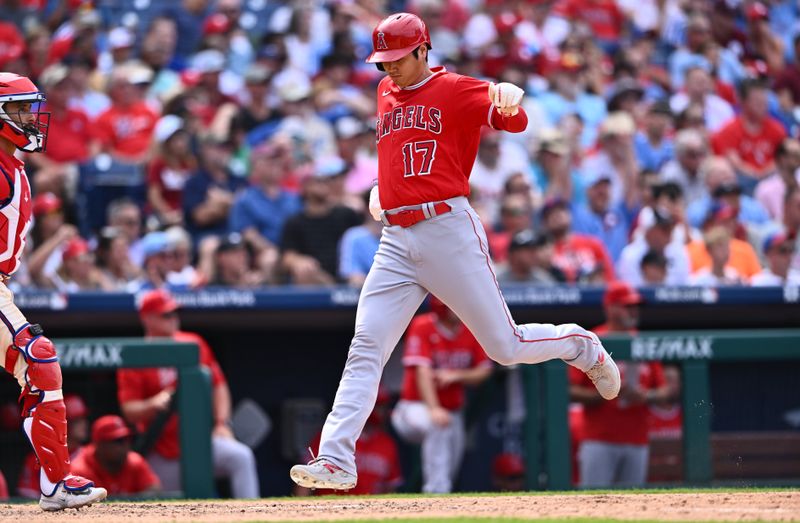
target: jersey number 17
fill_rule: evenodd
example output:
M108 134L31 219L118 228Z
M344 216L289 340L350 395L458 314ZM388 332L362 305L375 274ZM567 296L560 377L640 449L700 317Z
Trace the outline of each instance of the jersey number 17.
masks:
M426 175L430 174L437 147L437 140L427 140L425 141L411 142L404 144L402 148L404 165L404 177L409 177L417 175Z

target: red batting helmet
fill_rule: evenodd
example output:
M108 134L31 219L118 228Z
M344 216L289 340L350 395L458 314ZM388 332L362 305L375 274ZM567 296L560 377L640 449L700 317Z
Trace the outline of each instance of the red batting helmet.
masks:
M45 102L45 96L29 78L12 73L0 72L0 136L12 142L18 149L29 152L37 152L44 151L46 147L47 131L49 120L49 113L39 111L38 104ZM34 123L24 125L14 121L6 111L6 104L10 102L28 102L32 104L31 112L37 116Z
M373 51L367 59L367 63L377 63L392 62L400 59L412 52L421 45L426 44L431 49L431 42L429 33L425 24L418 16L408 13L395 13L381 21L375 28L373 32Z

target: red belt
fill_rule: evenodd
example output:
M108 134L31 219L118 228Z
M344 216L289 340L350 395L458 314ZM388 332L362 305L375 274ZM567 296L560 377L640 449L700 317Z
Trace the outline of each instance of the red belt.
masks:
M439 202L434 204L428 203L419 205L419 208L406 209L395 212L383 212L383 221L385 225L400 226L406 228L425 220L451 211L452 207L447 202ZM427 214L424 209L428 210Z

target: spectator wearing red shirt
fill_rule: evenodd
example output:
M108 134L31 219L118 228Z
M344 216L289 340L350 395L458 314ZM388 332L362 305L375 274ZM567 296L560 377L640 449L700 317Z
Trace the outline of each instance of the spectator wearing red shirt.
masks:
M67 428L67 438L68 450L71 458L76 456L82 446L89 438L88 408L80 396L73 394L66 394L64 398L68 423ZM24 461L18 478L17 489L17 495L30 499L39 499L41 495L40 484L40 472L41 468L34 452L30 452Z
M614 268L607 250L599 240L593 237L572 232L572 217L569 205L564 199L552 199L545 203L541 211L543 228L554 239L554 248L553 265L564 273L568 283L593 283L614 280Z
M131 450L131 431L120 416L108 415L99 418L93 423L91 444L81 448L77 455L72 461L73 474L87 474L94 479L96 485L107 489L109 496L147 496L157 493L160 489L159 479L142 456Z
M136 162L145 161L149 153L155 127L159 117L157 112L144 101L144 88L152 80L152 71L144 67L127 65L116 68L111 75L110 88L111 106L99 115L95 123L95 132L96 148L126 162Z
M711 142L714 153L728 158L737 172L748 182L745 188L749 194L757 181L774 170L775 150L785 137L786 133L780 122L768 115L768 88L758 80L745 80L740 87L740 95L742 102L742 112L712 136Z
M43 154L30 155L29 159L37 168L33 181L35 192L52 192L62 197L73 192L77 181L78 172L77 165L87 160L89 156L89 144L91 140L91 124L88 115L80 109L69 106L69 100L75 91L66 66L59 64L54 64L45 69L40 78L40 83L47 96L46 110L50 112L47 147Z
M616 0L563 0L556 10L574 22L581 22L588 25L601 47L608 52L615 50L619 47L620 39L626 21L624 13L619 7Z
M182 201L183 189L188 179L197 168L197 162L190 148L190 136L184 128L184 120L176 115L169 114L162 117L158 122L154 131L154 138L159 147L158 152L148 166L147 172L148 186L147 197L151 212L158 217L161 223L167 225L181 225L183 221Z
M648 466L648 404L667 399L669 391L664 378L662 366L659 362L621 362L622 387L618 398L604 402L588 379L579 372L569 371L571 399L584 405L583 441L578 451L580 471L580 486L589 488L626 487L642 486L645 482ZM635 334L639 318L639 309L642 299L638 292L626 283L617 281L610 284L604 295L603 304L607 322L592 330L600 336L613 333L624 333Z
M389 406L390 397L386 389L380 388L374 409L367 421L363 431L356 442L355 457L359 472L358 481L355 487L347 491L324 489L317 489L312 492L316 495L367 495L384 494L394 492L403 481L397 446L391 435L386 431L384 426ZM309 451L314 453L305 460L313 459L318 453L321 436L321 431L309 445ZM311 495L311 490L296 485L294 495Z
M230 392L225 378L208 344L197 334L180 331L177 301L165 290L156 290L144 293L139 303L139 313L146 337L167 337L177 341L196 343L200 350L200 364L211 373L214 424L212 435L212 456L215 476L230 477L232 496L238 498L259 498L259 486L255 458L250 448L236 440L230 427L231 403ZM143 369L120 369L117 374L118 396L123 416L141 432L147 431L156 419L164 415L168 417L152 450L146 456L149 463L158 476L165 491L181 490L178 430L178 419L176 414L169 414L177 379L177 371L173 368L148 368Z
M479 343L453 312L432 295L431 302L432 312L418 316L411 321L407 333L403 361L405 369L400 399L392 414L392 424L399 435L408 442L421 444L423 476L423 492L436 493L452 492L453 482L458 471L465 447L465 430L462 410L465 402L465 386L478 385L490 376L492 365Z

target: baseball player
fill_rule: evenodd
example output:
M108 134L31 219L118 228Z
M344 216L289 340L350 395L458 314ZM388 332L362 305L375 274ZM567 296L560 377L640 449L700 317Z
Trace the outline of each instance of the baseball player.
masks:
M31 220L31 191L23 162L14 156L17 149L30 153L43 151L46 146L49 114L39 110L39 105L45 101L45 96L28 78L11 73L0 72L0 187L0 302L0 318L5 328L0 329L0 363L16 378L22 389L20 400L22 407L23 428L42 467L39 484L41 489L40 508L53 511L90 505L105 498L107 494L106 489L95 487L93 481L71 474L67 437L66 407L63 400L61 371L55 349L39 324L30 324L15 305L12 294L5 284L19 266Z
M475 212L468 203L468 177L476 155L482 125L515 133L525 130L528 118L520 105L524 91L509 83L494 84L428 66L427 57L432 44L424 22L414 14L396 13L381 21L373 31L373 53L366 60L387 73L377 88L378 116L376 135L379 163L378 186L371 191L370 211L385 224L376 258L362 289L357 310L355 333L334 404L323 429L319 456L305 465L295 465L289 474L297 484L311 488L351 489L357 481L354 453L355 442L374 404L382 369L416 310L430 291L459 316L491 358L501 364L536 363L558 358L587 373L604 399L616 398L620 385L619 371L595 335L576 325L515 324L500 291L489 256L486 235Z
M432 312L415 317L411 322L407 331L403 361L405 370L400 399L392 414L392 424L399 435L409 443L421 444L423 483L423 493L450 493L463 456L466 437L462 410L465 398L464 386L478 385L491 375L492 364L477 341L456 315L433 296L431 302Z

